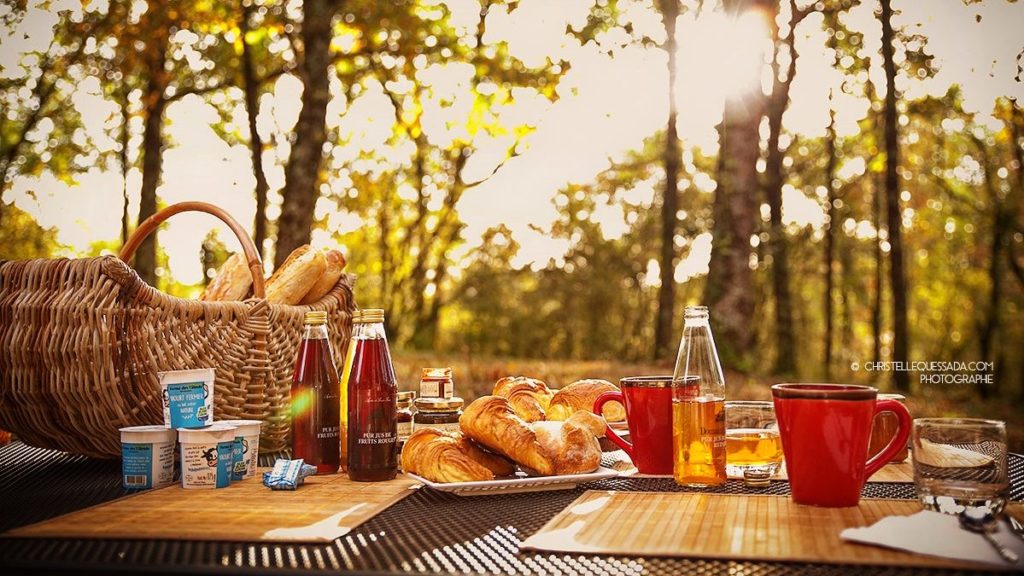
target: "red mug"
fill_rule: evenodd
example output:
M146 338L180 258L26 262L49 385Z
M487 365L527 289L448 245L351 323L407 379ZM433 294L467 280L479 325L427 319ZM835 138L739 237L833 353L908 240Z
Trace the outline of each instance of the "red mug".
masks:
M620 438L610 426L606 426L606 436L627 453L640 473L655 475L673 475L672 428L672 376L649 376L620 379L620 391L610 391L602 394L595 400L593 412L599 415L604 404L613 401L621 402L625 408L631 443Z
M890 461L906 444L913 423L905 406L896 400L877 398L878 390L867 386L828 384L778 384L771 387L793 501L797 503L825 507L848 507L857 505L864 485L868 478ZM875 414L890 411L897 418L897 429L893 437L881 451L868 459L868 445Z

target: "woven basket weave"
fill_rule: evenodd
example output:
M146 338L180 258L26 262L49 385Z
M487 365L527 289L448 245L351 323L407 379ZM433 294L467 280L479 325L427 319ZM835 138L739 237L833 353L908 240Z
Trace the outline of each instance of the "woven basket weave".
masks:
M322 300L306 307L267 304L259 256L244 229L221 209L198 201L172 205L141 224L118 258L112 256L78 259L46 259L0 262L0 429L13 431L28 444L94 456L120 455L119 427L163 423L163 413L157 371L211 367L216 371L214 418L263 420L260 452L280 451L290 444L290 384L305 311L326 309L335 361L339 367L351 333L351 315L355 308L351 276L345 275ZM238 235L254 278L254 297L242 302L206 302L171 297L146 284L127 264L136 247L167 218L182 211L203 211L219 217Z

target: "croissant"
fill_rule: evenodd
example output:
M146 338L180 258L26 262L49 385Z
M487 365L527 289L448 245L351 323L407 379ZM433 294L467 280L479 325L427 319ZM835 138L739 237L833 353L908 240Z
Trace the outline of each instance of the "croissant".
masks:
M531 425L541 445L552 458L556 475L578 474L590 472L600 467L602 451L596 436L604 434L605 424L601 418L591 413L581 411L574 414L566 421L546 421L536 422Z
M520 417L514 412L507 399L499 396L487 395L475 400L466 407L459 421L463 433L471 439L492 451L507 457L522 466L528 467L541 475L549 475L554 474L555 467L548 453L541 445L534 430Z
M595 401L600 394L610 391L615 391L619 389L608 381L597 379L583 379L572 383L556 392L551 400L547 410L547 419L552 420L566 420L573 414L579 411L585 411L592 412ZM626 419L625 408L617 402L610 402L602 408L602 414L608 422L620 422Z
M486 452L471 442L460 433L452 433L433 428L420 428L407 439L402 451L402 467L405 472L413 473L435 482L459 482L493 480L497 476L511 476L514 472L514 466L505 458Z
M589 472L600 466L601 450L596 437L604 432L604 422L594 414L582 412L566 421L540 421L529 424L516 414L507 399L499 396L484 396L471 403L460 418L460 425L465 435L489 449L506 456L521 466L539 475L557 475Z
M501 378L494 384L493 395L506 398L517 415L527 422L533 422L545 419L545 415L553 394L543 381L532 378L518 376Z

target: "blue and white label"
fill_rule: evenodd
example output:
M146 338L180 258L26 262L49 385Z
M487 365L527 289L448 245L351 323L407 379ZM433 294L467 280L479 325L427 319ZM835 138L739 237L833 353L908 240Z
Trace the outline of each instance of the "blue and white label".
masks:
M123 485L125 489L134 490L145 490L170 484L173 480L173 443L122 443L122 461Z
M152 474L153 461L152 444L122 444L123 487L130 490L143 490L152 488Z
M231 481L239 481L245 478L247 466L247 460L246 456L248 445L247 441L243 436L239 436L234 439L233 446L232 457L233 461Z
M222 488L230 485L233 473L233 454L236 442L230 441L228 442L220 442L217 446L217 459L216 488Z
M168 411L171 428L200 428L212 423L213 415L209 400L210 391L208 384L201 382L167 384L165 391L166 395L164 401Z

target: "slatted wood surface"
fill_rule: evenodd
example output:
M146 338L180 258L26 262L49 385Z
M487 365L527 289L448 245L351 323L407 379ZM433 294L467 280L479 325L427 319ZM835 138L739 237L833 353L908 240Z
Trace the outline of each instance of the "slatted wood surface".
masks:
M857 508L821 508L797 505L789 497L714 494L588 491L552 519L539 531L524 542L521 548L572 553L604 555L690 557L741 560L790 561L955 568L974 567L978 565L842 541L838 535L844 528L867 526L886 516L911 514L921 510L919 502L906 500L863 499Z
M871 482L906 483L914 483L913 463L909 458L901 463L891 463L884 466L867 480ZM789 480L784 462L780 470L772 479Z
M230 487L214 490L184 490L178 485L132 495L2 534L11 537L131 539L222 541L328 542L345 534L411 493L418 483L403 475L391 481L368 483L350 481L344 473L310 477L295 491L273 491L263 486L261 469L256 478L234 483Z

